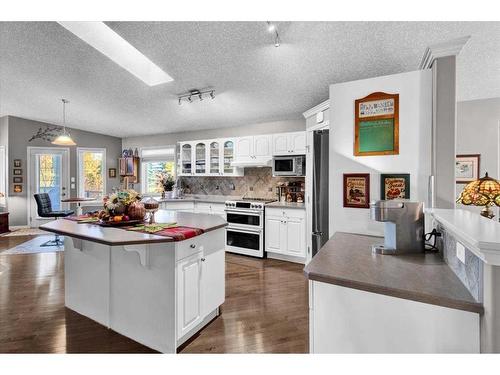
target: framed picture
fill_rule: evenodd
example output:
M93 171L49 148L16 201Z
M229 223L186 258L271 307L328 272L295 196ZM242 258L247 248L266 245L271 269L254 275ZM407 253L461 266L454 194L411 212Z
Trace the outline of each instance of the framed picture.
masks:
M381 183L380 187L382 200L403 199L410 199L410 174L381 174Z
M13 169L13 175L22 175L22 169Z
M14 164L14 168L20 168L22 164L21 159L14 159L13 164Z
M455 173L456 183L468 183L476 180L479 178L480 170L480 154L468 154L464 155L456 155L456 162Z
M375 92L363 98L355 100L354 148L354 156L395 155L399 154L399 94L389 94L382 92Z
M344 207L357 208L369 208L370 196L370 174L343 174L343 199Z
M108 171L108 177L111 178L116 178L116 172L117 172L116 168L109 168Z
M23 177L13 177L13 183L23 183Z
M14 185L13 188L14 193L22 193L23 189L22 185Z

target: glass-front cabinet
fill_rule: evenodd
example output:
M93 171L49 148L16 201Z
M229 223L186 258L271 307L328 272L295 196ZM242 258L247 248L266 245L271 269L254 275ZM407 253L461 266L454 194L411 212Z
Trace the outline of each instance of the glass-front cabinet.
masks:
M192 145L188 143L182 143L180 146L180 163L181 175L192 175L192 160L193 158Z
M228 175L232 175L234 172L234 167L231 166L231 164L234 159L234 141L232 140L225 140L223 144L223 173Z
M209 173L212 175L221 175L220 164L221 159L220 158L220 143L217 141L212 141L211 143L210 141L209 154Z
M195 148L195 175L203 175L207 173L207 150L205 142L197 142Z

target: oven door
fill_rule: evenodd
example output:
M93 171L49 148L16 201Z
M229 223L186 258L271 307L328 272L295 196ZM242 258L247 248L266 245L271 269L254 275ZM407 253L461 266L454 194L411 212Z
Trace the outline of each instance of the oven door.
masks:
M242 229L251 230L263 229L263 212L236 210L226 209L226 220L231 227L237 227Z
M226 229L226 251L246 255L263 258L264 254L263 247L263 229L253 230L245 230L228 226Z
M294 176L296 173L296 162L295 157L275 157L273 161L273 176Z

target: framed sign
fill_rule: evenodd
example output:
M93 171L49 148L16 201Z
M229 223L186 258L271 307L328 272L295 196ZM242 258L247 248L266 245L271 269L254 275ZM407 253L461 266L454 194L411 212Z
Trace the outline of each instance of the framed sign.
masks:
M116 171L117 173L116 168L109 168L108 171L108 177L111 178L116 178Z
M22 175L22 169L13 169L13 175Z
M455 173L456 183L468 183L479 179L480 167L480 154L468 154L466 155L457 155L456 160Z
M343 174L343 199L344 207L357 208L369 208L370 196L370 174Z
M14 159L13 164L14 164L14 168L20 168L22 164L21 163L21 159Z
M380 187L381 193L381 200L404 199L410 199L410 174L381 174L381 183Z
M355 101L354 156L395 155L399 154L399 94L389 94L381 92L376 92Z

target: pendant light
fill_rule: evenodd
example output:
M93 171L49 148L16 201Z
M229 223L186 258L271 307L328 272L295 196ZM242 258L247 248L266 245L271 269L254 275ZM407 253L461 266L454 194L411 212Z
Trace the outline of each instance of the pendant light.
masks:
M69 102L68 100L64 99L62 99L63 107L63 133L55 138L51 143L55 145L66 146L75 146L76 144L72 139L69 133L66 128L66 114L65 107Z

